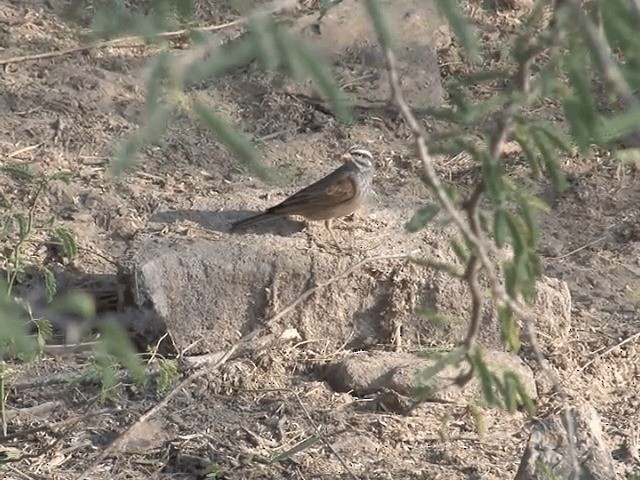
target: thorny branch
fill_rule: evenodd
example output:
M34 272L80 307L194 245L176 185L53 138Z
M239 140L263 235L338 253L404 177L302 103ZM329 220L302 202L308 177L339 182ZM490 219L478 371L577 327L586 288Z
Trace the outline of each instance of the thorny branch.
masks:
M563 400L564 406L563 412L567 434L568 451L574 472L578 478L581 470L577 457L575 446L575 426L567 395L561 382L549 368L538 341L535 326L535 317L532 311L519 300L511 297L506 290L490 256L494 251L493 244L480 227L479 218L479 205L484 189L482 181L463 205L466 215L466 220L446 191L435 170L435 163L426 144L424 131L404 98L397 69L395 55L380 34L379 42L383 49L385 55L390 82L392 101L397 105L404 120L412 132L415 144L415 150L422 163L425 177L433 192L467 242L473 246L474 251L468 263L465 275L472 297L471 321L466 338L463 344L468 353L475 346L479 331L483 301L482 292L478 282L478 274L482 269L488 279L492 296L497 306L505 306L523 321L525 331L538 364L550 379ZM510 101L498 114L496 120L496 129L490 140L489 151L493 161L498 162L503 153L504 145L513 127L513 120L522 102ZM514 78L521 93L525 97L531 91L529 65L538 50L532 48L521 62Z

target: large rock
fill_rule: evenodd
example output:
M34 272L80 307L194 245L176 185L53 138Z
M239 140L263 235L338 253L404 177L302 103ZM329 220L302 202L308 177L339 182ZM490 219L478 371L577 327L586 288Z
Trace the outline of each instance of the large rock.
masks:
M300 231L295 222L284 219L265 225L263 229L237 236L223 232L227 221L214 218L219 214L212 212L197 221L213 230L221 230L216 239L146 239L133 244L128 264L135 279L137 305L153 310L161 321L178 351L188 348L191 355L228 347L289 305L308 289L327 282L278 321L276 328L296 327L304 338L320 348L348 348L361 349L378 344L402 343L403 348L419 344L425 346L450 345L459 340L466 327L468 293L464 283L434 269L421 267L402 259L383 257L409 251L445 262L457 262L448 245L453 229L434 228L415 235L406 235L396 225L386 226L379 221L374 233L360 225L352 225L349 231L337 225L334 229L348 251L341 253L331 246L331 239L322 225L312 225L308 231ZM444 326L428 321L417 311L420 306L462 319ZM482 339L491 344L500 344L499 335L494 327L483 329ZM371 259L338 280L330 281L366 258ZM394 211L382 213L396 217ZM222 213L237 218L234 212Z
M185 215L211 234L209 239L168 238L142 239L134 243L128 264L133 275L136 305L149 309L162 324L157 330L166 331L178 352L186 349L192 355L225 349L289 306L310 288L319 287L270 326L279 331L295 327L311 349L365 349L382 344L404 349L453 346L464 337L468 325L470 298L466 283L434 268L422 267L394 255L406 253L444 263L459 263L449 245L456 234L454 228L436 225L412 235L403 232L402 225L406 219L396 211L378 209L365 220L359 217L346 228L344 222L336 222L335 231L346 251L339 253L322 225L313 224L305 231L301 231L299 223L285 219L269 222L252 231L237 235L226 232L230 222L243 215L231 209L215 212L212 208L174 214ZM483 313L479 339L489 349L503 348L494 312L488 301ZM542 301L533 307L538 318L550 321L549 317L561 314L563 323L568 321L566 309ZM438 323L421 314L425 309L451 318L447 324ZM540 289L558 290L558 284L546 285L548 279L542 279ZM541 295L542 300L557 297ZM170 222L168 213L161 218Z
M424 383L419 374L434 365L438 359L419 357L409 353L393 352L358 352L327 365L324 376L333 389L340 392L352 392L356 395L363 396L379 393L391 390L401 395L413 396ZM430 381L431 393L426 400L432 401L463 402L480 397L480 390L477 377L473 379L462 389L451 381L468 370L468 366L462 362L461 366L447 366ZM521 380L528 395L532 398L537 398L537 392L533 372L520 358L515 355L498 351L487 351L484 357L490 369L498 373L509 371L516 373Z

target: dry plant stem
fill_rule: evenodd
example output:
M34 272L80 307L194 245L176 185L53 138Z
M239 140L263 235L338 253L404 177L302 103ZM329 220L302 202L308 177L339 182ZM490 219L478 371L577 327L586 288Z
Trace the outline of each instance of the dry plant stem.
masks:
M21 471L9 464L5 464L4 466L15 474L22 478L29 480L34 480L42 478L41 476L35 477L29 475Z
M75 418L69 423L67 428L56 434L55 440L34 452L24 454L15 459L5 459L4 462L13 462L13 463L21 461L25 459L37 458L42 456L53 449L63 438L66 438L68 433L69 433L85 418L88 411L97 401L99 397L96 397L88 403L82 415Z
M162 409L183 389L196 379L221 367L233 354L238 347L238 342L226 351L224 355L213 365L207 365L208 368L201 368L196 371L184 379L177 385L159 402L123 431L91 464L81 475L77 477L77 480L83 480L87 478L92 478L92 473L103 460L116 453L130 436L137 426L143 423L156 414Z
M386 58L392 93L392 99L398 107L403 118L412 132L416 146L416 151L422 162L426 178L439 201L462 234L475 248L477 257L490 283L491 294L498 305L506 305L517 316L523 320L526 333L528 337L537 362L550 379L561 396L565 405L564 411L565 427L567 431L567 437L568 451L576 478L579 478L580 468L575 449L575 433L574 422L568 404L568 397L559 379L550 371L537 339L535 328L535 316L528 308L509 296L498 276L489 254L490 248L490 241L480 232L476 234L465 220L446 192L435 170L434 163L426 144L424 132L405 100L401 88L394 55L390 48L383 46L384 53Z
M137 36L129 36L103 41L95 42L75 47L36 54L30 55L12 57L0 60L0 66L15 63L48 59L67 55L87 50L104 48L114 46L132 48L145 46L147 42L143 37ZM219 25L201 27L190 29L185 29L169 32L162 32L156 35L158 38L166 40L174 39L182 37L191 32L209 32L219 30L244 23L247 19L239 19L234 21Z
M47 184L43 181L39 185L36 191L28 214L26 229L21 233L21 237L13 252L13 266L12 264L13 272L9 267L7 270L7 281L8 279L7 295L10 297L20 268L22 252L22 249L24 245L28 240L32 232L35 214L35 210L38 199Z
M356 476L351 470L346 462L342 457L333 447L326 437L319 429L317 425L313 420L308 410L300 398L298 393L294 392L297 401L300 406L305 414L308 420L311 424L316 434L321 440L325 445L340 462L347 473L352 480L357 480Z
M628 343L632 342L640 338L640 331L626 338L612 346L608 348L600 354L595 356L584 364L578 371L581 372L583 371L597 360L601 359L612 352L616 349L621 347Z

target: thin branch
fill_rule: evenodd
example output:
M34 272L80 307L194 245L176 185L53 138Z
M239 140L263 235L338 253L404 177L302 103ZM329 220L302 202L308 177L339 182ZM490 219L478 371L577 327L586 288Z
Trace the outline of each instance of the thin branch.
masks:
M599 355L595 356L578 369L578 371L582 372L588 367L596 361L611 353L616 349L621 347L628 343L632 342L640 338L640 332L638 332L626 338L612 346L608 348L603 352Z
M402 92L394 54L389 47L380 42L386 58L392 95L392 99L398 107L403 118L412 132L416 146L415 150L422 162L425 176L434 193L458 229L469 243L474 246L476 255L489 281L491 293L497 305L507 305L515 315L523 320L525 331L529 339L530 345L537 362L549 378L567 406L568 397L560 381L550 369L540 347L535 329L535 315L525 306L511 297L500 280L489 254L491 250L489 241L482 231L474 232L472 228L465 220L445 190L435 170L433 158L430 156L423 130L408 105ZM568 443L568 451L574 472L581 472L575 449L575 430L573 418L569 408L564 408L565 426L567 430ZM496 141L496 145L500 145L504 142Z
M481 316L484 303L483 291L478 281L478 275L480 268L480 264L477 257L473 256L469 261L465 275L465 280L469 286L472 298L472 309L470 322L470 326L467 332L467 335L464 341L464 346L467 352L470 352L473 347L476 343L479 333L481 322Z

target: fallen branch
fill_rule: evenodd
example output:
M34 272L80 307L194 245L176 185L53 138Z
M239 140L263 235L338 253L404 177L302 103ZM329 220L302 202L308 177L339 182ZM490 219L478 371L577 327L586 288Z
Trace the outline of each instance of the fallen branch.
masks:
M600 354L594 357L588 361L577 370L580 372L582 372L596 361L604 357L612 352L616 349L621 347L628 343L632 342L640 338L640 332L638 332L628 337L627 337L621 341L610 347Z
M128 36L104 41L99 41L79 46L36 54L12 57L5 59L0 59L0 66L16 63L54 58L88 50L105 48L114 46L132 48L144 46L148 43L142 36ZM242 18L225 24L216 25L158 33L155 37L165 40L169 40L183 37L192 32L211 32L242 24L246 22L246 18Z
M87 50L118 46L132 48L143 46L147 44L147 40L141 35L123 37L104 41L98 41L75 47L36 54L12 57L4 59L0 59L0 66L4 66L9 64L30 61L49 59L67 55ZM222 24L190 28L167 32L162 32L155 35L156 38L166 40L181 38L193 32L212 32L222 30L233 26L244 25L250 17L246 16L235 20ZM291 0L275 0L257 11L261 14L273 14L285 9L291 8L296 3Z

